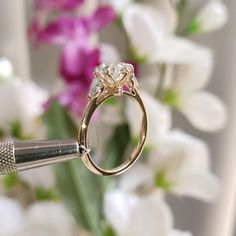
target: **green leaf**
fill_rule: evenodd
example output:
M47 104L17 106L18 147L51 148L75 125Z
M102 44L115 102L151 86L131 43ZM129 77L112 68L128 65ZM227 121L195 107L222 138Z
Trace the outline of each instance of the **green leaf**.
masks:
M2 181L3 185L5 189L9 190L16 186L19 182L18 176L14 174L11 174L3 176Z
M201 32L201 26L200 22L196 19L193 19L189 24L187 28L187 33L190 34L196 34L200 32Z
M176 108L178 108L180 104L179 97L178 93L176 91L172 90L168 90L164 91L162 98L162 102L169 106Z
M130 61L133 61L139 64L143 64L147 63L148 59L148 57L147 56L143 56L139 55L137 49L136 49L133 47L131 47L129 51L129 55L128 56Z
M115 232L113 230L110 226L106 226L104 230L103 236L116 236Z
M110 98L104 101L103 104L103 105L108 106L114 106L118 104L118 102L116 98L117 97L110 97Z
M47 125L47 135L49 139L63 139L75 137L77 136L77 128L74 124L71 118L64 108L59 105L56 101L52 101L48 110L45 114L44 116L44 120Z
M56 191L54 190L56 189L46 189L41 187L37 187L35 192L37 200L42 201L54 200L58 200L58 196Z
M23 128L21 123L19 122L21 121L17 121L17 120L13 122L12 122L10 126L11 130L11 134L13 137L21 139L23 135Z
M120 29L123 29L124 28L123 23L122 15L118 15L118 16L115 22L114 22L116 26Z
M130 140L130 134L129 127L127 123L125 123L116 127L112 136L108 141L107 145L105 146L107 147L105 152L106 154L106 158L107 159L103 160L103 166L106 168L113 168L119 165L123 162L124 155L129 144Z
M74 216L78 223L83 225L87 229L93 232L93 234L98 236L102 235L101 231L102 213L102 194L103 190L101 177L96 176L89 171L86 168L81 161L72 161L61 165L57 165L55 169L58 185L59 190L62 198Z
M4 138L5 134L4 135L4 130L0 128L0 139Z
M172 182L168 181L167 177L166 176L166 172L163 170L159 172L156 176L156 186L166 191L170 191L172 188L174 184Z
M80 224L85 228L93 233L93 235L100 236L102 235L101 223L102 221L102 204L103 182L101 178L91 173L83 164L81 160L75 160L60 164L55 166L55 173L57 181L57 185L62 199L77 221ZM71 118L65 110L65 109L55 102L53 102L45 116L45 120L48 127L48 138L50 139L67 138L76 137L77 130Z
M22 140L28 140L33 139L33 135L29 134L25 134L23 128L22 123L18 120L13 121L10 125L10 132L12 137Z

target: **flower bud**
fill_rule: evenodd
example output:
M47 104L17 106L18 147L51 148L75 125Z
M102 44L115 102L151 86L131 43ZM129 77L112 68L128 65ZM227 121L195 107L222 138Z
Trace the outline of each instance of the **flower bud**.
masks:
M227 22L228 18L228 12L226 6L222 1L218 0L210 0L200 11L194 19L190 24L188 29L189 33L193 33L210 32L216 30L220 28Z

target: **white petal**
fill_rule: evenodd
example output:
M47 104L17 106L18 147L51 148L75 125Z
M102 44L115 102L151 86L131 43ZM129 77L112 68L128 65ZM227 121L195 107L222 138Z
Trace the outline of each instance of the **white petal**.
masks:
M158 141L157 146L150 155L148 159L149 165L153 168L157 170L165 170L168 178L170 182L174 182L178 183L179 179L181 181L182 176L186 170L191 172L192 170L207 169L209 166L209 151L207 145L203 141L185 133L181 131L174 130L162 136L160 136Z
M120 56L117 50L113 45L107 43L103 43L101 44L100 45L100 50L101 54L100 59L103 63L112 63L119 62L120 60Z
M164 133L168 131L170 129L171 123L171 117L170 110L157 101L156 99L147 93L143 91L140 91L140 94L143 100L146 109L148 121L148 125L147 138L146 143L149 145L154 145L157 141L159 135ZM126 108L126 114L129 121L129 122L133 136L138 137L141 125L140 121L137 116L138 113L139 115L139 109L133 102L133 101L128 100Z
M173 190L176 194L181 195L189 196L206 202L210 202L210 201L214 200L219 192L219 181L213 174L206 170L204 170L198 169L200 170L191 171L191 173L185 173L185 176L183 176L182 180Z
M202 58L202 52L203 48L200 46L187 39L179 37L170 37L162 41L159 45L158 50L153 49L152 54L152 61L158 62L158 63L181 64L190 64Z
M175 81L174 82L174 88L180 91L193 90L200 89L206 86L210 79L213 67L213 58L212 51L207 48L202 47L198 47L198 51L195 60L192 60L192 62L188 64L181 65L177 65L176 68L176 73L177 77Z
M1 109L0 118L0 128L7 128L11 122L20 121L23 125L23 127L30 127L35 119L43 113L43 104L47 101L48 97L47 92L39 87L31 81L22 81L16 79L8 83L0 84L0 111Z
M182 231L178 230L174 230L171 232L171 236L193 236L191 232Z
M204 32L208 32L219 29L220 28L227 22L228 18L228 13L226 5L220 0L210 0L201 10L197 16L196 21L199 22L201 28L199 29Z
M201 130L211 132L216 131L220 129L225 125L227 118L227 114L225 106L221 100L213 94L203 91L198 91L200 92L182 94L181 97L182 105L181 103L180 111L186 116L193 126Z
M162 196L160 196L159 192L154 192L148 195L140 197L131 193L119 190L115 190L106 194L105 199L105 212L106 218L118 234L120 236L141 236L146 235L153 236L160 235L165 236L169 236L172 228L173 222L173 218L169 208L167 204L162 200Z
M118 234L120 236L125 236L125 233L130 215L130 211L133 206L138 202L138 198L136 195L120 190L114 190L105 194L104 205L104 213L107 220Z
M47 166L46 167L42 167L37 169L22 171L24 172L19 172L19 177L24 181L33 186L40 186L46 188L51 188L54 186L55 182L55 180L53 172L51 168L52 167Z
M5 81L11 79L13 76L13 72L14 72L12 63L6 58L0 58L0 81Z
M25 227L23 231L25 236L29 236L33 235L38 236L59 236L72 235L74 228L74 222L71 216L65 209L63 206L57 203L47 202L39 202L30 206L30 207L27 211L26 220L25 218L26 223Z
M129 5L132 1L133 0L118 0L120 1L114 0L105 0L104 2L107 4L111 5L118 13L122 13Z
M24 215L22 207L20 206L18 202L9 198L4 197L0 197L0 235L9 236L19 235L18 234L21 229L22 229L24 222Z
M172 34L173 34L176 28L177 22L177 17L176 10L171 2L172 1L167 1L163 0L153 1L151 0L150 3L154 7L158 10L159 10L163 17L165 21L166 26L165 26L167 33Z
M133 46L137 51L139 55L144 57L151 61L153 60L153 56L158 53L160 45L161 45L165 38L167 33L166 30L165 20L161 14L155 8L140 4L131 4L124 13L123 17L123 21L125 29L130 39Z
M137 163L134 167L127 171L121 178L119 185L120 188L126 191L137 191L144 192L150 190L153 185L154 187L154 173L151 168L147 165L141 163Z
M130 210L130 214L125 235L134 236L142 236L144 235L155 236L159 235L164 236L169 236L173 225L173 218L169 208L167 204L160 198L159 193L153 193L140 198L138 203Z

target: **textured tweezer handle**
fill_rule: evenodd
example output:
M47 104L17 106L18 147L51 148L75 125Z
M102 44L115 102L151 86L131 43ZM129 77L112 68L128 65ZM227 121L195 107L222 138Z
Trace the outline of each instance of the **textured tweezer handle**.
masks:
M56 140L52 141L32 141L28 142L22 141L12 141L0 142L0 174L8 174L15 173L19 171L34 168L51 164L65 161L78 158L83 154L85 150L80 146L76 140Z
M0 143L0 174L7 174L16 173L17 171L17 169L14 154L14 142L12 141L8 141L6 142Z

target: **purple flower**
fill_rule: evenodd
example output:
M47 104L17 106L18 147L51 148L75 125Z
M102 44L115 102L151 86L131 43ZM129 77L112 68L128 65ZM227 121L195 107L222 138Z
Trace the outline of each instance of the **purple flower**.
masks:
M62 16L58 18L44 27L42 26L40 27L39 21L34 21L31 27L31 32L36 36L33 38L39 42L57 44L65 44L69 41L73 41L79 44L88 44L88 38L89 34L98 32L116 19L116 15L114 11L111 7L107 7L100 7L90 16L81 17L67 16Z
M58 99L61 104L65 106L71 111L75 113L76 115L81 116L87 103L88 92L93 76L93 68L100 63L100 52L98 48L92 49L77 46L77 45L72 43L70 44L66 44L63 49L61 57L60 70L61 75L63 76L64 80L68 86L68 88L66 91L59 95Z
M82 84L83 83L76 82L71 84L70 84L66 90L64 92L57 96L57 100L58 100L60 104L66 107L75 114L80 117L82 115L87 104L87 87Z
M100 50L92 45L90 40L91 34L96 33L113 21L116 17L114 10L110 7L103 6L94 11L91 15L82 17L68 16L61 16L57 18L52 22L48 24L44 27L39 24L32 24L31 29L31 35L36 43L56 44L61 45L62 49L60 61L60 73L68 87L68 89L62 94L58 96L59 101L64 105L77 114L81 116L81 112L87 102L87 96L93 75L93 68L100 63Z
M102 29L110 23L114 21L116 18L116 14L114 10L114 9L109 6L98 7L97 9L91 17L89 17L88 22L88 27L91 33L92 32L96 32Z
M66 83L71 83L75 81L80 81L78 82L85 84L88 88L90 84L93 76L93 68L100 63L100 52L98 48L92 49L81 47L73 43L69 43L64 46L61 57L60 68L60 72L64 79Z
M93 67L99 64L99 50L95 48L95 49L89 44L90 38L91 33L96 33L114 20L116 16L114 10L110 7L100 7L90 16L80 17L62 16L42 29L36 24L33 28L36 42L51 44L57 44L62 45L62 50L60 64L61 65L60 70L61 74L66 82L69 83L76 80L87 81L87 79L91 80Z
M76 9L81 6L84 2L84 0L36 0L35 3L36 12L37 11L71 11Z

